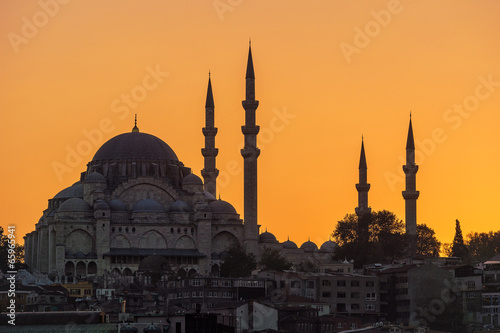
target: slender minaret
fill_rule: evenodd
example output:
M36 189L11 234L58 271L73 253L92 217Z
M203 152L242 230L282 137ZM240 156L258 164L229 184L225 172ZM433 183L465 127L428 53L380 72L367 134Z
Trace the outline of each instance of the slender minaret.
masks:
M246 76L246 98L242 103L245 113L245 125L241 127L244 135L244 148L240 151L244 161L244 217L245 247L246 251L258 256L258 235L257 212L257 161L260 151L257 147L257 137L260 127L256 125L256 118L255 113L259 103L255 98L255 80L251 48L250 44L249 49Z
M413 236L416 236L417 223L416 220L416 202L419 196L419 191L416 191L416 174L418 170L418 165L415 164L415 150L414 141L411 118L411 113L406 148L406 165L403 166L403 170L406 176L406 189L402 193L403 197L405 200L406 234Z
M204 157L204 169L200 171L204 179L204 189L216 197L216 181L219 171L216 167L216 157L218 154L218 150L215 146L215 139L218 129L214 125L214 102L211 83L210 72L209 75L205 110L206 124L202 131L205 137L205 147L201 150Z
M359 165L359 183L355 185L358 192L358 206L355 210L357 216L360 217L371 212L371 210L368 204L368 192L370 188L370 184L367 181L367 168L363 137L362 142L361 149Z

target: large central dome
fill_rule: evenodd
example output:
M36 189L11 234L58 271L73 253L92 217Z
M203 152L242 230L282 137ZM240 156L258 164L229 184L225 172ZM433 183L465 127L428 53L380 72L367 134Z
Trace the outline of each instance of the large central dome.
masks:
M136 132L129 132L117 136L111 139L102 145L93 157L92 161L107 160L139 160L143 159L154 160L162 160L179 161L174 151L163 141L155 136L146 133Z

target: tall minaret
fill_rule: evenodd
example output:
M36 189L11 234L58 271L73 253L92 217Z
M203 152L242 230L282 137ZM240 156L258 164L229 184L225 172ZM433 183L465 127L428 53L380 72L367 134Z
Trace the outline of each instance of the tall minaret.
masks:
M406 176L406 189L402 193L404 200L405 198L406 228L406 234L413 236L416 236L417 223L416 220L416 201L419 196L419 191L416 191L416 174L418 170L418 165L415 164L415 150L413 132L412 127L411 116L410 114L410 119L406 149L406 165L403 166L403 170Z
M259 103L255 98L255 80L251 48L250 44L249 49L246 76L246 98L242 103L245 113L245 125L241 127L244 135L244 148L240 151L244 161L244 219L245 247L246 251L258 256L258 235L257 212L257 161L260 151L257 147L257 137L260 127L256 125L256 118L255 113Z
M360 217L371 212L371 210L368 204L368 192L370 188L370 184L367 181L367 167L365 154L364 143L363 138L362 140L361 151L360 155L359 168L359 183L355 185L358 192L358 206L355 210L357 216Z
M212 91L211 81L209 72L209 77L206 101L205 109L206 115L206 125L202 130L205 137L205 148L202 148L202 154L204 157L204 169L200 171L204 179L204 189L216 197L216 181L219 171L216 167L216 157L218 154L218 150L215 146L215 138L218 129L214 125L214 101Z

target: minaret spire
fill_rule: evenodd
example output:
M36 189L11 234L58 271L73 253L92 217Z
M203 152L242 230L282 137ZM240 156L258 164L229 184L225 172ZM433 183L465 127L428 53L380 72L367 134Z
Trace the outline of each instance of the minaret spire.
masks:
M205 147L201 150L204 157L204 169L200 171L204 179L204 188L216 198L216 181L219 171L216 167L216 157L218 154L218 150L215 146L215 138L218 129L214 125L214 101L211 82L210 73L209 71L209 76L206 100L205 109L206 124L202 131L205 137Z
M416 191L416 174L418 170L418 165L415 164L415 149L414 140L411 117L410 114L410 119L407 139L406 148L406 165L403 166L403 170L406 176L406 187L402 194L405 201L405 213L406 233L412 236L416 236L416 229L417 225L416 216L416 202L419 196L419 191Z
M359 183L355 185L358 192L358 206L355 210L357 216L360 217L371 212L371 210L368 204L368 192L370 188L370 184L367 183L367 166L364 145L364 141L362 137L362 142L361 149L359 165Z
M135 121L134 126L132 130L132 132L139 132L139 128L137 126L137 114L135 114Z
M257 134L259 133L260 127L256 125L256 110L259 104L255 97L255 78L251 46L249 45L248 59L246 73L246 98L242 103L245 113L245 125L241 127L244 135L244 148L240 151L244 161L244 219L245 247L246 251L258 256L258 236L257 205L257 159L261 151L257 147Z

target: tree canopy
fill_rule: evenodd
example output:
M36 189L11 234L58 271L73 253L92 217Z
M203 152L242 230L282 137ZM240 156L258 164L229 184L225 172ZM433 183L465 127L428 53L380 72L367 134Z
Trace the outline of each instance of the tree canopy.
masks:
M384 262L389 262L395 258L407 255L408 247L407 245L410 241L405 233L405 227L403 221L397 218L395 214L387 210L383 210L364 215L360 218L354 214L348 214L342 220L338 222L332 234L335 241L339 246L334 255L334 259L354 259L356 267L359 267L367 263ZM441 243L437 240L434 230L423 224L417 225L417 245L416 254L426 256L438 256Z
M252 270L256 269L256 260L254 254L247 254L241 245L237 243L233 243L230 247L227 248L227 253L224 262L221 266L221 276L226 277L243 277L251 275Z
M259 262L261 269L266 270L272 270L281 271L290 269L293 265L285 259L281 254L280 250L266 247L263 252L261 258L260 262Z
M24 267L24 246L19 244L14 241L14 238L8 237L9 233L5 234L4 229L0 226L0 268L4 273L9 270L17 270L20 268ZM12 261L13 260L15 267L14 269L10 268L9 265ZM14 248L11 247L14 246Z
M451 249L451 256L456 257L466 258L468 255L468 249L464 242L461 229L459 220L457 218L456 223L455 230L455 234Z

